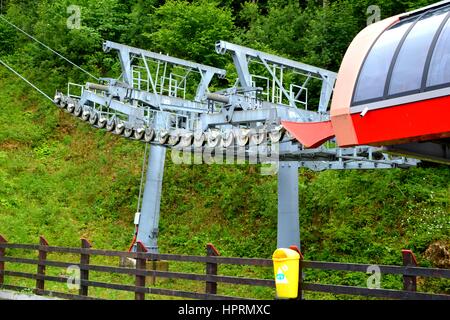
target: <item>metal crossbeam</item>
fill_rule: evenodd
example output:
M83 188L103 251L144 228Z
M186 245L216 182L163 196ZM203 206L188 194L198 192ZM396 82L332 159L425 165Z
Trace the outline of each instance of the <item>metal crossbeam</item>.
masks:
M214 74L224 77L226 76L226 71L222 69L209 66L181 59L167 55L156 53L142 49L137 48L117 43L110 41L105 41L103 45L104 52L108 52L113 49L122 52L128 52L137 56L142 56L156 60L163 61L176 65L187 67L198 70L206 71L210 71Z
M306 64L270 54L249 48L241 46L224 41L220 41L216 43L216 52L220 54L224 54L229 51L232 55L234 63L236 67L241 85L245 87L251 86L251 75L249 71L249 60L253 58L261 61L271 75L278 86L290 103L290 107L296 107L295 103L292 98L288 95L282 83L271 69L269 63L279 67L282 70L286 68L292 70L309 78L314 78L322 80L322 86L318 108L319 113L324 114L326 113L337 77L336 73L331 71Z
M228 51L233 53L245 55L246 57L250 57L258 59L263 59L268 62L280 66L289 68L294 69L301 72L305 72L309 73L319 79L322 79L324 75L331 79L337 77L337 73L324 69L313 66L292 60L274 55L260 51L234 44L224 41L220 41L216 43L216 52L220 54L224 54Z
M106 53L113 49L119 51L120 58L125 82L132 86L131 54L143 57L145 62L145 58L166 62L175 65L190 68L198 71L201 76L201 81L197 89L197 92L194 100L199 101L203 100L207 92L208 87L214 75L221 77L226 77L226 71L218 68L212 67L197 63L184 60L166 55L160 54L145 50L109 41L105 41L103 45L103 49Z

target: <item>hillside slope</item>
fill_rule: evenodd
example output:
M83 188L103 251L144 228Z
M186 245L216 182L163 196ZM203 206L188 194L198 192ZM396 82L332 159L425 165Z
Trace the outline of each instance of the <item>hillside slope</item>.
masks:
M143 144L126 140L96 129L61 112L30 89L2 70L0 83L3 108L0 114L1 204L2 219L15 219L29 222L16 226L6 220L1 223L2 232L13 239L28 241L41 234L55 233L55 241L68 244L83 236L99 241L101 245L110 248L125 248L132 232L132 218L136 208L142 159L144 148ZM421 168L405 170L359 171L313 173L305 170L300 173L300 199L302 236L305 248L312 254L325 256L325 251L352 255L381 241L391 241L421 252L433 241L443 240L450 235L449 192L450 170L445 166L437 168ZM180 166L172 163L169 156L167 160L162 204L161 245L166 251L179 250L180 244L190 253L196 248L195 241L220 241L223 247L235 247L232 242L235 237L240 244L243 235L254 244L247 249L234 248L234 254L270 254L275 244L276 204L276 177L262 177L255 166L243 165L208 165ZM358 248L347 242L345 238L353 238L359 244ZM365 253L370 259L373 248ZM361 235L356 239L355 232Z
M79 237L87 237L97 248L125 250L133 234L133 217L136 209L144 144L123 139L93 128L59 110L4 70L0 69L0 233L12 242L35 243L39 235L45 235L52 245L78 246ZM317 260L400 264L400 249L407 248L414 250L422 265L430 265L423 254L429 245L437 241L450 242L450 208L449 191L450 171L448 166L402 170L329 172L315 173L304 170L300 171L300 206L302 245L306 258ZM174 165L168 157L164 179L160 231L160 248L163 253L203 254L206 242L213 242L225 256L270 257L276 245L277 186L276 177L264 177L259 175L257 167L248 165L224 166L197 165L185 166ZM344 278L349 284L358 283L361 279ZM448 284L438 290L450 292ZM401 282L392 279L394 287Z

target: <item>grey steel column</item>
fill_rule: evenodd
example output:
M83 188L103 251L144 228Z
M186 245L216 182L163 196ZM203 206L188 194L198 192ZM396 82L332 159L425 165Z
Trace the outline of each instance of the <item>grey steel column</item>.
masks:
M298 185L299 181L298 172L299 166L298 162L282 161L280 163L278 175L278 219L277 242L277 248L288 248L292 245L296 245L300 250L300 239L299 216L299 204Z
M158 230L160 214L160 205L162 190L162 184L163 178L166 150L163 146L151 145L148 166L146 176L146 180L139 223L139 229L137 237L137 240L142 242L146 246L150 253L158 253L158 246L157 242L158 238Z

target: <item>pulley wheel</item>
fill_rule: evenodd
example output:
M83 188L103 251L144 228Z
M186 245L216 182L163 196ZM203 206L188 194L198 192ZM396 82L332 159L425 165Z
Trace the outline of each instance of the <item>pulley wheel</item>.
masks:
M134 130L131 128L125 128L124 133L124 137L129 138L132 136L133 136Z
M124 133L125 127L123 123L118 123L116 126L114 133L118 135L122 135L123 131Z
M90 113L89 110L84 110L82 113L81 117L83 121L88 121L90 117Z
M228 148L232 146L234 142L234 135L233 131L230 130L223 133L222 136L221 144L224 148Z
M115 122L112 118L111 120L108 120L106 125L106 129L108 132L112 132L115 128Z
M145 142L149 143L154 139L155 135L155 131L151 128L147 128L145 131L144 138Z
M71 102L72 103L68 103L67 106L67 110L69 113L73 113L75 109L75 104Z
M284 131L283 127L277 127L269 132L269 138L271 142L272 143L276 143L280 142L283 136L283 131Z
M249 134L248 130L242 129L236 137L236 141L239 147L245 147L249 142Z
M193 134L191 133L186 134L182 135L180 141L179 146L184 148L187 147L191 146L193 142Z
M134 131L134 137L136 140L140 140L144 137L145 131L143 128L139 128Z
M92 111L90 114L89 120L90 124L94 126L97 122L98 118L98 116L97 112Z
M103 117L100 117L97 124L98 128L102 129L106 127L105 126L107 125L107 119Z
M178 144L180 140L180 136L176 133L174 133L170 135L168 140L168 144L172 146L174 146Z
M263 130L260 130L256 131L251 134L250 141L252 145L260 145L265 141L266 137L266 132Z
M166 144L167 141L169 137L169 135L168 131L163 129L163 130L160 131L157 135L157 139L160 144Z
M211 131L207 134L207 147L211 148L215 148L220 145L221 140L221 136L219 132Z
M79 117L81 116L83 112L83 109L78 103L75 107L74 111L73 112L74 116Z
M203 132L199 132L194 134L194 147L199 148L200 148L204 145L205 141L205 134Z

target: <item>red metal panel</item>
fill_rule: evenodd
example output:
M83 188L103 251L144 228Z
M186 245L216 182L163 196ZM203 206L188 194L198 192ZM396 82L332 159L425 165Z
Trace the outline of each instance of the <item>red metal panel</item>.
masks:
M302 123L283 121L282 123L283 127L287 130L302 144L307 148L314 148L318 147L326 141L334 137L334 133L331 121L324 122L308 123Z
M396 106L373 110L369 111L363 118L359 114L353 114L352 119L358 142L359 145L387 145L406 142L432 140L450 137L450 96L444 97Z

